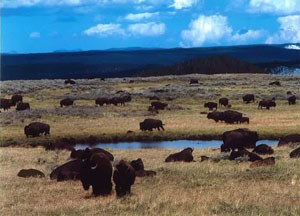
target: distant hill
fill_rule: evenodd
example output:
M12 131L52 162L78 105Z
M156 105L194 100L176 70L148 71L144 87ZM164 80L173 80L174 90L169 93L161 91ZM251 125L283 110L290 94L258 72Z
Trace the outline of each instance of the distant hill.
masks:
M167 66L159 68L146 70L141 72L136 75L139 76L155 76L170 75L174 75L193 74L191 73L200 74L208 74L243 73L265 73L264 70L254 65L247 62L243 61L224 55L220 55L218 56L214 56L198 58L182 62L183 63L176 64L172 66Z
M124 77L135 76L149 70L162 68L166 66L170 66L194 59L198 59L210 56L228 56L258 66L268 72L277 71L273 68L300 68L300 49L290 49L294 47L299 47L299 44L294 46L284 44L282 45L259 45L237 46L196 48L154 49L131 48L120 50L87 51L67 52L62 51L50 53L24 54L1 54L1 80L38 79L55 79L101 77ZM212 63L208 60L203 63L213 74ZM221 66L216 66L221 73L230 71L220 70ZM220 59L215 62L220 65ZM225 67L232 71L234 68ZM201 69L201 71L207 72L207 70ZM200 62L197 71L201 65Z

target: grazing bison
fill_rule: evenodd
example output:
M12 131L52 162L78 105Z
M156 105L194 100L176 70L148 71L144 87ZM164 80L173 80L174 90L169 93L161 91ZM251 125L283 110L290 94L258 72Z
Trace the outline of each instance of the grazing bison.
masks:
M267 166L276 164L275 163L275 157L270 157L260 160L254 161L254 162L250 164L250 168L254 168L262 166Z
M146 119L142 122L140 122L140 130L145 131L147 130L152 131L154 129L156 129L160 131L160 127L163 131L164 129L163 125L164 125L161 120L155 119Z
M225 106L228 106L229 102L229 99L227 98L220 98L219 101L219 107L223 106L227 107Z
M245 149L240 149L237 151L232 151L229 157L229 160L235 160L236 158L243 157L248 157L248 161L252 161L250 162L261 160L263 159L258 155Z
M50 126L47 124L39 122L33 122L28 125L24 127L24 132L27 138L28 137L30 136L35 137L40 136L40 134L44 134L46 137L46 135L50 135Z
M290 158L300 158L300 147L295 149L290 153Z
M114 160L114 156L109 152L101 148L95 148L89 149L91 148L87 148L84 150L80 150L82 149L77 150L73 149L70 155L71 158L82 159L88 159L95 153L102 153L106 155L112 163Z
M190 79L190 83L188 84L199 84L198 80L196 79Z
M297 96L293 95L289 97L288 96L288 101L289 105L295 105L296 103L296 97Z
M11 102L14 107L18 102L23 102L23 96L21 95L16 94L18 95L13 95L11 98Z
M289 135L288 135L279 139L278 147L283 146L289 145L291 143L300 143L300 134L291 134Z
M115 170L113 176L113 180L115 184L115 190L118 197L123 197L121 196L129 195L131 192L131 187L134 183L135 182L136 174L134 168L129 164L123 160L122 160L115 166Z
M19 102L17 105L16 110L19 111L28 110L26 109L30 110L30 106L29 103L27 103Z
M153 101L152 103L151 101L151 106L155 107L155 109L159 110L163 110L169 105L167 103L163 103L159 101Z
M75 81L71 79L68 79L63 82L66 84L72 84L72 85L76 83Z
M151 170L144 170L144 164L141 158L137 158L139 159L133 160L131 161L130 164L135 170L136 175L137 177L152 176L156 175L156 172Z
M116 106L119 104L122 106L123 105L124 107L126 102L130 102L132 99L130 95L123 95L125 96L115 97L114 97L110 99L110 103Z
M207 118L209 119L213 119L215 122L224 121L224 117L223 112L213 111L215 112L211 112L207 114Z
M249 121L249 117L242 117L241 119L240 117L239 123L248 123L249 125L250 119Z
M269 85L272 85L281 86L281 83L278 81L272 81L274 82L270 82Z
M174 162L178 161L191 162L193 161L193 154L192 156L193 149L189 147L187 148L186 148L179 152L172 154L169 155L165 160L165 162Z
M273 148L265 144L261 144L259 145L254 148L252 152L256 152L255 153L264 155L267 154L273 154L274 152Z
M153 106L149 106L148 109L148 111L152 113L153 114L157 114L160 112Z
M19 171L17 175L17 176L26 178L29 177L45 177L45 174L42 172L38 170L34 169L23 169Z
M204 105L205 108L209 108L209 110L211 110L216 109L217 111L217 103L213 102L206 102Z
M0 109L3 109L4 111L7 110L12 106L13 106L12 101L9 99L1 98L0 101Z
M100 97L95 100L95 104L98 105L103 106L105 104L109 104L110 103L109 98L101 97Z
M73 105L74 101L73 99L69 98L64 98L66 99L62 99L60 102L60 106L62 107L65 106L69 106Z
M59 181L74 180L79 180L80 178L80 171L83 167L83 163L82 160L77 159L68 162L56 168L52 171L50 175L50 179Z
M239 112L230 110L226 110L228 111L224 111L223 114L223 120L227 123L231 124L235 123L239 123L243 116L243 114Z
M223 149L225 149L230 148L232 151L236 149L253 148L257 147L256 146L256 142L258 141L258 136L257 132L248 130L249 129L243 128L239 128L241 129L230 130L232 131L227 131L223 133L222 138L224 144Z
M270 109L270 107L276 107L276 102L272 100L263 100L259 102L258 109L260 108L261 109L264 107L266 107L266 109Z
M93 194L96 196L102 195L103 196L111 194L112 188L112 183L111 179L112 175L113 168L112 170L112 165L109 159L105 154L101 153L94 153L90 158L83 161L83 164L80 170L80 179L82 183L84 190L88 190L90 186L92 186Z
M255 96L252 94L247 94L242 97L244 103L245 102L246 103L255 102Z

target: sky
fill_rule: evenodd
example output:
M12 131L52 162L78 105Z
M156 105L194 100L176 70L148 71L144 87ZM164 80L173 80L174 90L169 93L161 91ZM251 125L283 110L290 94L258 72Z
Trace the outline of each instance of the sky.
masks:
M95 50L101 50L115 48L138 47L152 48L197 47L263 44L300 43L300 0L0 0L1 18L1 53L34 53L60 51Z

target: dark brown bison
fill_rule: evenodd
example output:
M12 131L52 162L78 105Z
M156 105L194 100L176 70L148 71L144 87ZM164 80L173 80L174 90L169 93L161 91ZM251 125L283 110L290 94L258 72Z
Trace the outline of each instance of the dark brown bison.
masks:
M62 99L60 102L60 105L61 107L66 106L72 106L74 102L74 100L70 98L64 98L66 99Z
M114 160L114 156L109 152L101 148L95 148L89 149L91 148L87 148L83 150L80 149L78 150L73 149L70 155L71 158L84 159L88 159L95 153L102 153L106 155L109 159L109 160L113 162Z
M284 146L288 145L292 143L300 143L300 134L292 134L288 135L279 139L279 141L278 146L281 147L279 146Z
M231 110L226 110L228 111L224 111L223 114L223 120L227 123L231 124L235 123L239 123L243 116L243 114L239 112Z
M276 102L272 100L263 100L259 102L258 109L260 108L261 109L264 107L266 107L266 109L270 109L270 107L276 107Z
M83 164L80 170L80 179L82 183L84 190L88 190L90 186L92 186L93 194L96 196L102 195L103 196L111 194L112 188L112 182L111 180L113 171L111 162L107 156L105 154L101 153L94 153L89 159L83 160Z
M16 110L19 111L28 110L26 109L30 110L30 106L29 103L20 102L18 103L17 104Z
M157 114L160 112L153 106L149 106L148 109L148 111L152 113L153 114Z
M290 158L300 158L300 147L299 147L295 149L290 153Z
M39 122L33 122L28 125L24 127L24 132L27 138L28 137L30 136L35 137L40 136L40 134L44 134L46 137L46 135L50 135L50 126L47 124Z
M4 111L10 109L11 106L13 106L12 101L9 99L1 98L0 101L0 109L3 109Z
M196 79L190 79L190 83L188 84L199 84L198 80Z
M122 95L124 96L114 97L109 100L110 103L116 106L119 104L122 106L123 105L124 107L126 102L130 102L132 99L130 95Z
M205 108L209 108L209 110L213 110L213 109L217 110L217 103L213 102L206 102L204 105Z
M151 106L155 107L155 109L159 110L163 110L169 105L167 103L163 103L159 101L153 101L152 103L151 101Z
M163 131L164 129L163 125L164 125L161 120L155 119L146 119L142 122L140 122L140 130L145 131L153 131L151 130L156 129L160 131L160 127Z
M224 116L223 112L213 111L215 112L211 112L207 114L207 118L209 119L213 119L215 122L224 121Z
M17 176L26 178L29 177L45 177L45 174L42 172L38 170L34 169L23 169L19 171L17 175Z
M248 123L249 125L250 122L249 117L243 117L239 119L239 123Z
M102 97L98 97L95 101L95 104L98 105L103 106L105 104L109 104L110 103L109 98Z
M136 174L134 169L130 164L123 160L122 160L115 166L115 170L113 176L113 180L115 184L115 190L118 197L123 197L121 196L129 195L131 192L131 187L134 183L135 182Z
M253 149L252 153L253 152L255 152L255 153L263 155L268 154L273 154L274 152L273 148L265 144L261 144L257 146Z
M258 155L245 149L240 149L236 151L235 150L231 152L230 157L229 155L229 160L235 160L236 158L243 157L248 157L248 161L254 162L252 161L262 160L262 158Z
M187 148L186 148L179 152L172 154L169 155L165 160L165 162L174 162L178 161L191 162L193 161L193 153L192 155L193 149L189 147Z
M74 80L71 79L67 79L63 82L66 84L72 84L72 85L76 83Z
M242 97L244 103L245 102L246 103L255 102L255 96L252 94L247 94Z
M224 132L222 136L223 144L224 144L223 149L230 148L232 151L236 149L253 148L257 147L256 146L256 142L258 141L258 136L257 132L253 131L248 130L250 129L243 128L239 128L241 129L237 129L229 131Z
M131 161L130 164L135 170L136 175L137 177L152 176L156 175L156 172L151 170L145 170L144 168L144 164L141 158L137 158L139 159L133 160Z
M23 102L23 96L21 95L15 94L17 95L13 95L11 98L12 105L14 106L19 102Z
M272 81L274 82L270 82L269 85L272 85L281 86L281 83L278 81Z
M82 169L83 165L83 164L82 160L77 159L68 162L56 168L52 171L50 175L50 179L59 181L74 180L79 180L80 178L80 170Z
M227 107L225 106L228 106L229 102L229 99L227 98L220 98L219 101L219 107L223 106Z
M297 96L293 95L289 97L288 96L288 101L289 105L295 105L296 103L296 97Z
M260 160L254 161L254 162L250 164L250 168L254 168L264 166L274 165L275 163L275 157L270 157Z

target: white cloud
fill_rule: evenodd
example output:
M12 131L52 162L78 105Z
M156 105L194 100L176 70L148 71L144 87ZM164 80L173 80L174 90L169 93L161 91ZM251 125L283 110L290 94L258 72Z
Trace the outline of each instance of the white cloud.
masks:
M264 31L262 30L254 30L250 29L245 33L241 33L243 34L236 33L231 36L231 40L241 43L239 42L248 42L248 41L253 39L257 39L263 36L264 35Z
M34 39L39 38L40 38L41 34L40 36L40 32L31 32L29 35L29 37Z
M128 26L128 31L134 35L152 36L161 35L165 33L165 30L166 28L164 23L160 23L150 22L148 23L141 23L133 24Z
M280 30L275 34L269 37L266 41L266 43L270 44L277 43L299 43L300 41L300 15L292 15L290 16L280 17L276 20L279 22L280 26Z
M181 35L184 41L183 41L182 45L185 46L197 46L201 45L206 42L212 42L214 43L220 39L228 36L231 35L232 29L228 24L227 21L227 17L219 15L208 16L200 15L197 19L193 20L189 25L189 29L181 31Z
M126 21L127 20L134 21L139 21L143 19L148 19L153 18L159 16L159 12L150 13L148 12L144 12L146 13L141 13L133 14L131 13L125 16Z
M286 14L299 14L300 10L300 4L299 0L250 0L249 5L249 12L258 13L267 13Z
M197 5L198 0L174 0L173 4L169 6L172 7L173 7L178 10L186 8L189 8L195 5L196 3Z
M122 29L120 24L99 24L97 25L92 27L88 29L83 32L85 35L92 36L102 36L102 37L114 35L125 35L125 33L124 29Z

